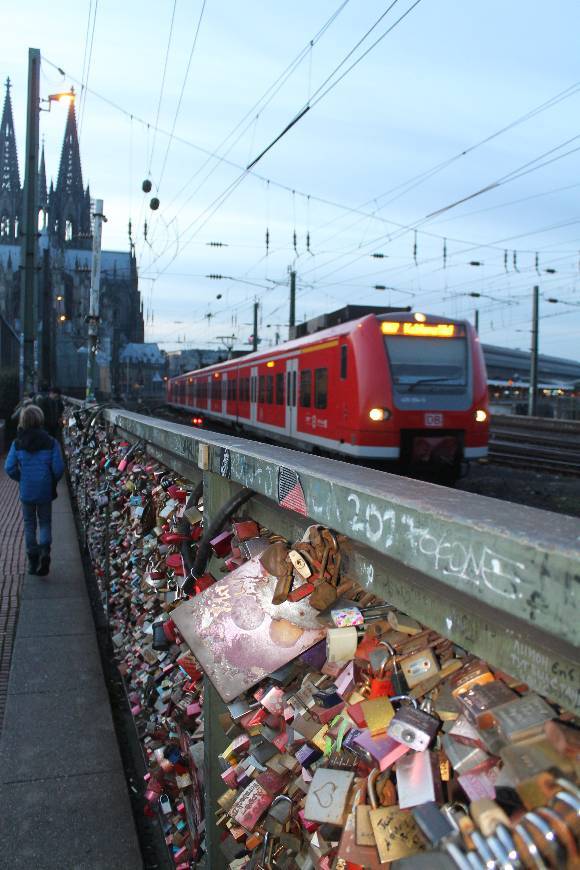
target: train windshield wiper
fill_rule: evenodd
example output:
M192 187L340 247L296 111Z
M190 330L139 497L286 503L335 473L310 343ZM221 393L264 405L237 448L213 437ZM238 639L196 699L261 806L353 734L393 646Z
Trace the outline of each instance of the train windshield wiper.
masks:
M423 378L416 381L409 385L408 392L413 391L415 387L421 384L429 383L446 382L452 382L456 380L454 378L444 377L439 377L435 378Z

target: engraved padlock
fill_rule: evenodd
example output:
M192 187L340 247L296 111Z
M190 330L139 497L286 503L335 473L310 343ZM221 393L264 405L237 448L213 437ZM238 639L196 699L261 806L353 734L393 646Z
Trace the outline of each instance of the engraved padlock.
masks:
M375 784L380 771L376 768L369 773L367 780L367 803L360 803L356 806L355 813L355 841L357 846L376 846L376 842L372 827L370 820L370 815L371 809L377 809L379 804L375 788Z
M407 698L415 703L414 707L407 706L399 708L391 721L387 730L388 736L413 749L420 752L426 750L439 729L440 723L439 719L417 708L415 699ZM394 697L391 701L403 700L402 697Z

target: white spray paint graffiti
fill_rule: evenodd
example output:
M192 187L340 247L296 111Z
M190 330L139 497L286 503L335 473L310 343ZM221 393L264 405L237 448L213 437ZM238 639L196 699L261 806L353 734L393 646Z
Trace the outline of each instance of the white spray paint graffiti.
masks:
M433 534L428 527L417 525L414 516L402 515L400 520L411 548L429 561L440 575L464 581L478 587L483 586L504 598L517 599L522 597L521 585L525 579L526 564L510 558L485 544L477 541L465 543L451 537L452 533L447 531L437 535ZM373 547L382 546L386 552L394 545L397 517L393 508L384 508L371 501L362 507L360 497L352 492L346 501L353 506L353 515L348 522L351 530L359 539L362 535Z
M363 516L361 512L360 499L356 494L351 493L348 497L348 502L354 505L355 515L350 521L350 525L353 532L363 532L370 543L375 545L381 541L386 550L393 545L396 518L394 509L382 509L372 502L368 502Z
M446 576L464 580L478 587L483 583L487 588L503 597L512 599L521 598L523 594L520 588L526 566L478 542L463 543L452 539L447 531L438 537L427 528L417 528L413 517L403 516L402 521L407 527L407 536L412 547L431 560L436 571Z

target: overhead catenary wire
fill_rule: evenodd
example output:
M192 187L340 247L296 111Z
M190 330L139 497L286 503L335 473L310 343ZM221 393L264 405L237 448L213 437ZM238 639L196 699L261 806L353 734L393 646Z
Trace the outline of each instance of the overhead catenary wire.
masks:
M158 180L158 187L161 185L164 175L177 121L181 107L185 89L189 75L192 60L194 55L206 5L206 0L202 0L202 4L186 68L172 124L171 130Z
M415 228L415 224L404 224L364 211L329 198L310 193L250 170L249 175L263 182L268 182L271 186L283 191L290 192L295 191L296 195L305 199L309 198L314 202L352 214L357 214L365 218L370 217L380 223L388 224L396 229L408 231ZM135 122L151 130L155 130L154 126L134 113L132 113L108 97L93 89L87 88L90 93L99 99ZM468 244L477 247L486 247L485 243L480 244L464 239L444 235L429 230L419 229L419 233L443 241L443 239L460 244ZM215 153L184 137L175 135L174 140L210 157L215 157ZM228 166L246 172L245 167L238 163L227 158L217 157L216 159ZM64 73L66 77L72 81L80 84L79 80L72 75L63 71L58 65L46 58L42 59L55 69ZM166 136L170 135L169 131L156 127L157 132ZM372 240L372 244L376 244L386 237L382 236L377 239Z
M81 93L82 103L80 109L80 113L78 133L79 139L81 139L88 89L88 84L93 53L93 48L97 14L99 0L94 0L94 5L93 16L90 40L87 57L85 70L83 78L84 86L81 86ZM89 11L89 22L90 20L90 9Z
M82 102L84 92L84 88L86 68L88 54L89 38L93 7L93 0L89 0L89 4L87 17L87 21L84 44L83 58L81 76L81 90L79 98L79 106Z
M173 0L173 6L171 15L169 32L164 62L159 96L156 114L155 124L153 128L154 132L150 158L149 156L149 173L151 176L156 143L156 138L161 108L163 100L166 76L170 49L172 40L177 0Z
M400 24L422 0L415 0L410 7L341 74L337 79L326 86L351 56L396 4L400 0L393 0L388 7L343 59L327 78L312 95L311 100L299 110L295 116L272 142L264 148L256 158L248 164L247 169L253 168L280 139L313 108L333 90L380 42Z
M224 138L213 152L207 152L208 158L194 173L169 203L169 207L180 197L183 192L203 170L212 158L222 162L223 158L229 154L235 145L264 110L302 62L338 17L351 0L344 0L306 45L298 53L277 78L244 115L236 125ZM222 157L218 156L220 151L237 132L249 118L249 123L244 127L236 138L227 149ZM240 164L237 168L243 168Z

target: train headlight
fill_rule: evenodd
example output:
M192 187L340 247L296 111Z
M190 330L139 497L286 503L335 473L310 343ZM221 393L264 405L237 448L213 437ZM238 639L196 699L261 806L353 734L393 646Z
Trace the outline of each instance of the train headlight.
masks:
M391 416L390 410L385 408L372 408L369 412L369 417L372 421L377 422L388 420Z
M484 422L488 419L488 415L486 411L482 409L478 409L475 413L475 421L479 423L483 423Z

